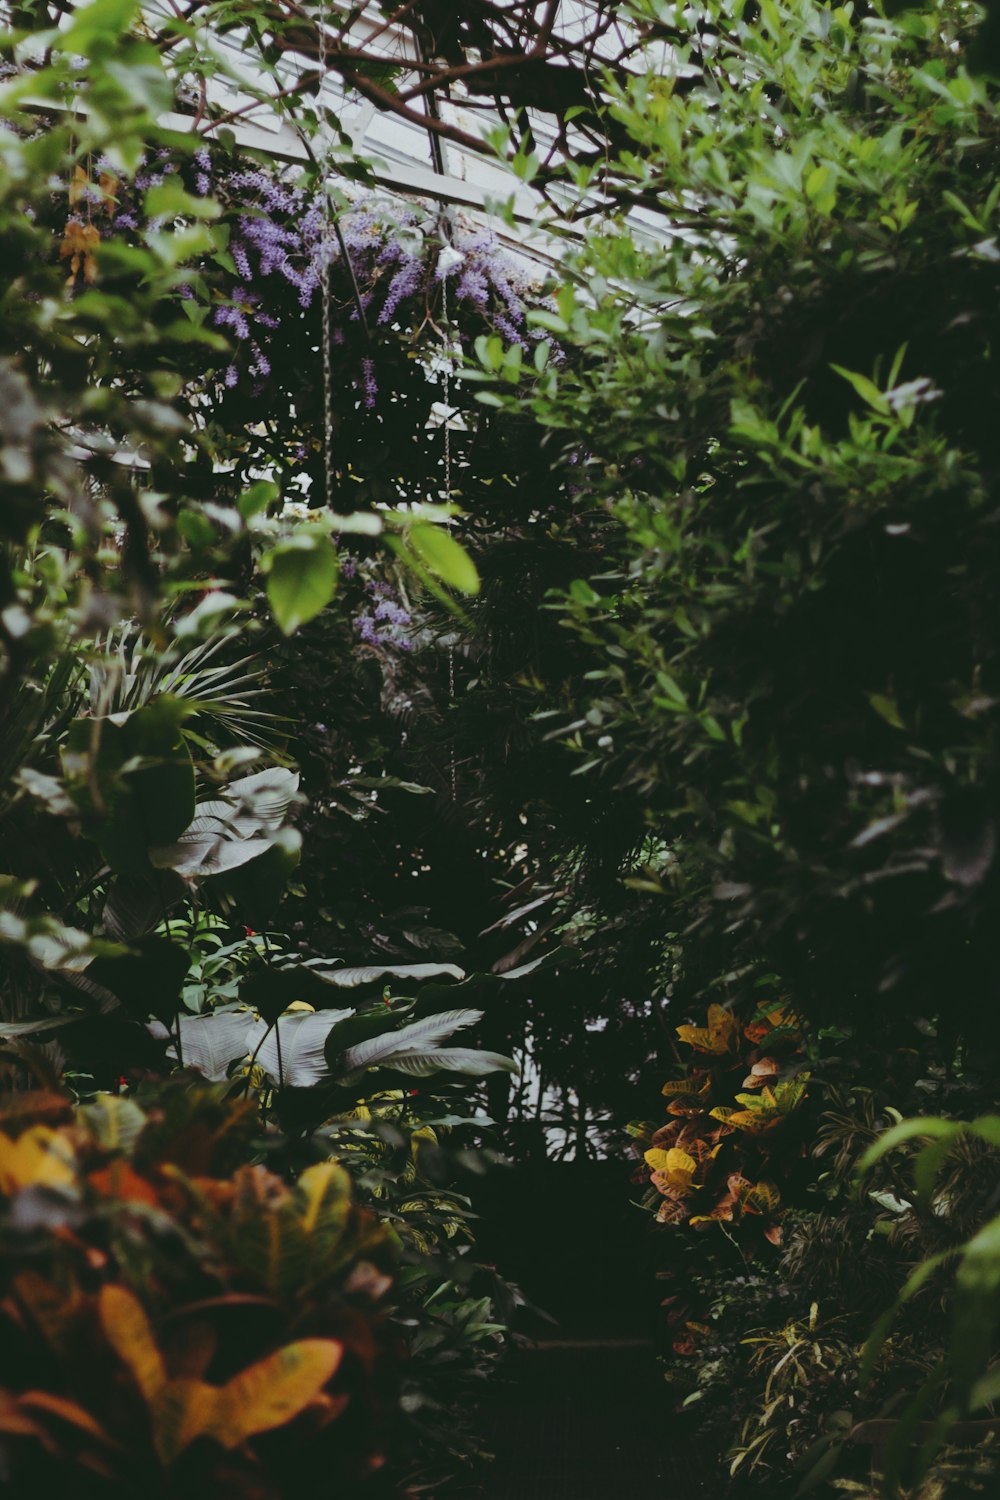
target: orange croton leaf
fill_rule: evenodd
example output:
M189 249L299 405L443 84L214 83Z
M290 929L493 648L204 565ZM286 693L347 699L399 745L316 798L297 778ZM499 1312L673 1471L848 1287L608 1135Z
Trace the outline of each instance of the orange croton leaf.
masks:
M685 1220L688 1215L687 1206L682 1198L671 1196L664 1196L656 1216L658 1223L679 1223Z
M765 1237L770 1243L776 1247L781 1244L783 1236L782 1226L776 1223L771 1225L764 1231Z
M42 1123L50 1124L67 1123L72 1117L72 1101L69 1096L52 1090L34 1089L24 1093L14 1093L0 1100L0 1130L11 1136L19 1135L20 1130L30 1125Z
M667 1106L668 1113L677 1117L688 1118L696 1118L705 1113L704 1100L696 1102L689 1099L675 1098Z
M733 1221L736 1205L734 1194L727 1193L716 1204L709 1213L705 1214L692 1216L688 1221L690 1225L698 1227L720 1222L729 1222Z
M690 1321L684 1325L684 1332L680 1333L672 1342L674 1352L685 1357L689 1357L697 1353L699 1349L711 1336L711 1329L706 1325Z
M45 1340L55 1352L62 1353L65 1336L79 1311L81 1296L75 1285L69 1292L59 1289L35 1271L27 1270L14 1276L12 1288L21 1304L26 1309Z
M772 1003L771 1005L762 1007L744 1029L744 1035L753 1043L758 1043L776 1029L797 1030L800 1024L797 1015L789 1008L783 1008L780 1004Z
M0 1432L20 1436L36 1437L46 1443L46 1436L43 1429L23 1410L20 1396L0 1387Z
M711 1004L708 1009L706 1028L700 1028L690 1025L684 1025L677 1028L677 1034L680 1040L692 1046L696 1050L720 1056L734 1048L738 1039L738 1024L732 1012L717 1004Z
M93 1190L102 1196L120 1201L141 1202L153 1207L160 1207L160 1199L153 1186L136 1172L128 1162L120 1159L111 1162L107 1167L89 1174L86 1180Z
M33 1391L25 1392L20 1398L20 1405L48 1413L74 1426L105 1444L112 1445L114 1441L95 1418L76 1402L46 1391Z

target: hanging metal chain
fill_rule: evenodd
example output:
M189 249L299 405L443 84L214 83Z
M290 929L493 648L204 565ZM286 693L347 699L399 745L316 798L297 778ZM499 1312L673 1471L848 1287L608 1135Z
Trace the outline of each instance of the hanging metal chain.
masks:
M336 230L329 184L331 158L323 102L323 96L327 75L327 50L326 17L322 4L318 11L318 60L320 76L317 94L317 109L320 135L318 157L320 168L320 189L322 196L322 230L320 260L321 320L323 399L323 444L326 505L333 509L334 481L333 435L334 430L330 264Z
M442 325L444 341L443 397L444 413L444 498L446 504L450 504L452 485L451 423L451 395L452 345L449 316L447 272L441 277L442 291ZM449 639L448 650L449 697L453 707L456 694L455 663L455 650L453 641ZM457 803L457 772L454 739L453 733L450 739L450 785L452 804Z

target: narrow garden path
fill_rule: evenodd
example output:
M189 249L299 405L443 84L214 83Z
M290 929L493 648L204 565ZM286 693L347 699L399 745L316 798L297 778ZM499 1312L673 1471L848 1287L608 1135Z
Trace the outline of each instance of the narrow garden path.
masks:
M709 1457L694 1455L685 1421L671 1414L672 1399L663 1381L650 1336L658 1320L660 1295L650 1259L649 1221L630 1201L627 1163L612 1161L525 1164L487 1179L481 1189L480 1251L513 1278L553 1322L536 1319L531 1331L535 1341L517 1352L491 1382L482 1405L481 1430L494 1460L461 1495L461 1500L702 1500L714 1475Z
M671 1418L650 1346L635 1341L559 1340L521 1352L515 1357L506 1376L487 1397L486 1424L494 1461L468 1493L468 1500L698 1500L710 1492L706 1465L696 1462L681 1425Z

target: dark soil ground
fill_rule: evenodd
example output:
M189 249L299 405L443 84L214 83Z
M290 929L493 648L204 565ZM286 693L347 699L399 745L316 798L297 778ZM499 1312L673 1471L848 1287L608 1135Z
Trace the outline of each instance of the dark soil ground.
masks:
M478 1427L495 1458L461 1494L460 1500L700 1500L718 1488L718 1472L703 1452L695 1458L683 1418L672 1414L674 1399L668 1392L652 1348L663 1290L657 1281L648 1218L631 1203L627 1163L604 1162L523 1168L496 1175L476 1204L482 1213L479 1253L520 1284L530 1300L554 1318L552 1324L536 1320L529 1330L536 1342L519 1350L487 1389Z
M650 1346L568 1341L519 1353L487 1402L485 1417L488 1441L496 1459L466 1492L469 1500L700 1500L710 1493L705 1461L695 1461L681 1425L672 1418Z

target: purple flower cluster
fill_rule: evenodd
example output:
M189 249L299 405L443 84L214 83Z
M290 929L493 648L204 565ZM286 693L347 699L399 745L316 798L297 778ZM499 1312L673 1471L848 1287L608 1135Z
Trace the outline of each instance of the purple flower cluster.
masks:
M261 390L270 372L273 355L271 335L294 314L274 291L277 282L294 288L299 308L305 313L318 302L325 257L335 264L333 343L358 345L350 326L359 322L359 301L370 331L381 328L420 329L440 304L445 279L452 293L451 313L469 312L509 341L523 346L541 334L526 329L525 304L538 294L525 267L500 248L490 231L457 224L452 243L442 254L437 233L425 210L378 194L360 197L338 216L338 237L328 235L322 198L264 168L241 163L233 166L204 146L193 152L189 180L200 195L212 194L236 211L227 217L231 233L226 248L232 282L213 306L211 323L232 335L237 351L220 376L224 388L232 389L247 381L253 394ZM370 347L355 364L352 379L359 407L371 413L378 406L377 347ZM165 148L143 164L134 184L142 192L180 169ZM114 221L117 229L139 231L143 226L140 202L124 201ZM386 623L372 619L373 630Z
M410 614L394 595L391 586L381 580L366 578L363 585L368 598L367 604L354 615L354 624L360 638L365 644L407 651L413 649L413 642L405 631L411 622ZM346 565L342 569L346 576L355 576L357 569L352 560L353 572L348 575Z
M456 234L454 248L462 257L462 263L443 275L458 273L455 289L456 298L472 307L491 324L509 343L527 347L529 336L525 329L525 302L536 292L528 272L513 257L499 248L493 235L487 230Z
M251 262L256 261L256 274L262 277L280 275L298 290L300 304L304 309L310 306L320 285L325 229L320 199L307 197L303 189L292 186L258 169L232 171L225 182L226 194L248 204L248 211L240 215L229 249L239 274L247 281L254 278Z

